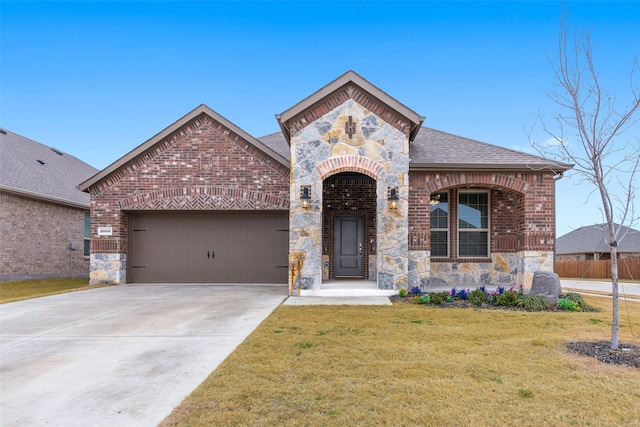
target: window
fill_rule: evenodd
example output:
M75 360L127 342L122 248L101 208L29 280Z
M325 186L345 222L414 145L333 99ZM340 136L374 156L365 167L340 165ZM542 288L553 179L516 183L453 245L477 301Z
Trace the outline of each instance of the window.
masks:
M90 254L90 214L85 212L84 217L84 256L89 256Z
M489 202L488 193L484 192L460 192L458 198L458 257L489 257Z
M432 257L449 257L449 214L448 193L436 193L431 196L430 202L431 253Z

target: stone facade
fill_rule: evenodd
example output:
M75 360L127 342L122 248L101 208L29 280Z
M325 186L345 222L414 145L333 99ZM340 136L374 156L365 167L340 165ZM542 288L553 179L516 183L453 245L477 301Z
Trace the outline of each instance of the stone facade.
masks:
M289 170L228 127L206 114L201 114L160 140L146 151L112 173L91 188L91 261L90 284L106 282L126 283L126 264L128 249L128 211L161 211L260 210L287 210L289 206ZM112 227L112 236L98 236L98 227Z
M538 172L524 173L472 172L449 173L445 172L413 172L409 174L410 183L409 200L409 247L414 264L430 264L430 272L415 273L410 276L410 284L426 287L430 285L467 286L522 284L526 288L530 288L534 270L553 271L553 262L549 255L553 253L555 232L554 215L555 185L552 175ZM457 203L450 203L449 257L431 258L428 251L431 247L430 236L430 195L437 192L448 192L450 200L456 201L458 192L468 190L486 191L489 195L490 217L489 239L490 243L489 257L476 259L462 258L457 256Z
M328 177L344 172L353 172L366 175L376 182L375 246L377 283L380 289L395 289L407 284L408 260L407 234L408 230L407 209L409 158L408 154L409 142L406 134L364 107L353 99L347 99L293 134L291 140L290 235L290 263L297 266L299 259L304 259L295 284L303 289L319 289L322 282L323 272L323 242L323 184ZM390 209L388 202L391 189L396 190L400 200L397 209ZM300 196L304 188L310 189L311 203L308 209L301 205ZM354 131L350 134L347 130L351 124Z
M34 278L67 277L87 277L89 273L89 257L84 255L84 217L88 210L61 205L7 193L0 191L0 234L2 241L0 252L0 281L15 280L24 280ZM71 251L71 243L75 243L76 249Z

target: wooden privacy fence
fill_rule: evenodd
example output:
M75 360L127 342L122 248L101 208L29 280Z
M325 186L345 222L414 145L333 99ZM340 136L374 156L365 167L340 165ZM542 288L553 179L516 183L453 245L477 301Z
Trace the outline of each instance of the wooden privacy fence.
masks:
M555 267L556 273L561 277L568 278L611 279L611 260L591 260L587 261L557 261ZM636 280L640 281L640 257L618 259L618 271L619 279L632 280Z

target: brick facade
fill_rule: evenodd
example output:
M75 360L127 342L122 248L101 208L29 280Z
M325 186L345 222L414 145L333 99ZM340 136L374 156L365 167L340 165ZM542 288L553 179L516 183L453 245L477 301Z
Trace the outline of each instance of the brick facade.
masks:
M409 175L409 244L411 250L425 250L430 248L429 233L430 195L439 191L450 191L450 200L456 200L458 189L490 189L491 225L491 251L514 252L521 250L553 250L555 231L554 214L555 184L551 173L512 174L500 173L461 173L449 174L437 172L417 172L411 171ZM456 221L451 221L452 233L455 234ZM455 218L456 211L451 211L451 218ZM450 209L455 209L454 203Z
M83 255L84 239L84 216L88 210L50 203L3 192L0 192L0 233L2 244L0 251L0 281L56 277L87 277L89 270L89 258ZM70 250L70 243L75 243L76 251Z
M222 124L203 113L154 145L147 151L112 173L91 188L91 254L121 254L119 261L125 262L128 249L128 211L143 210L183 211L188 210L287 210L289 206L289 170ZM113 227L113 236L97 236L97 227Z
M552 174L536 172L528 173L464 172L456 173L411 171L409 175L409 251L427 253L422 257L430 257L430 194L442 191L449 191L449 258L430 258L430 276L426 283L437 283L448 282L446 276L450 275L455 281L461 281L460 269L464 270L469 283L474 281L471 270L475 270L478 279L476 285L509 282L518 282L528 286L533 272L528 270L540 268L541 264L549 265L550 259L548 255L554 251L555 224L554 217L555 184ZM458 192L464 189L485 190L489 192L490 221L490 252L488 258L470 259L457 257L457 207Z

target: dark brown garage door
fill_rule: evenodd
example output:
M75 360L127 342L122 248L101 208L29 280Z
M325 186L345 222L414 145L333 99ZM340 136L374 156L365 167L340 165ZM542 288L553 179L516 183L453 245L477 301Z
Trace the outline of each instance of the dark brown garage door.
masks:
M138 283L287 283L288 247L288 212L222 212L215 213L130 213L130 247L128 269L130 282Z

